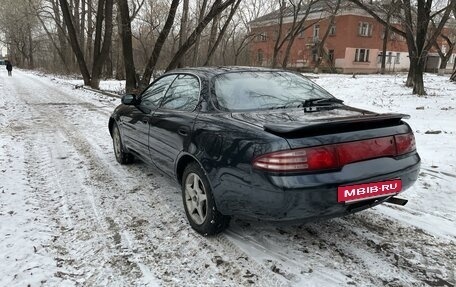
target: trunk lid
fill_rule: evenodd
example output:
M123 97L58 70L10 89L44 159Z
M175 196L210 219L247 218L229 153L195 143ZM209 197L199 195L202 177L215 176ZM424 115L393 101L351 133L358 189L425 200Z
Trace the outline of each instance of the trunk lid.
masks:
M347 106L342 106L336 109L307 113L300 109L252 112L240 113L232 113L233 118L261 128L267 132L281 137L286 139L292 148L296 148L306 146L312 146L386 136L409 132L409 127L401 119L410 117L408 115L392 113L380 114L354 108Z

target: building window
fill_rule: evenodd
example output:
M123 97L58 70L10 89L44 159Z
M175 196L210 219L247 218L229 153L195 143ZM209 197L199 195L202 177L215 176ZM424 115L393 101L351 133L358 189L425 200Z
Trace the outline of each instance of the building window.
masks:
M392 62L392 52L388 52L387 64L391 64Z
M334 65L334 50L332 49L330 49L328 53L328 57L331 64Z
M261 33L257 35L257 41L262 42L266 42L267 40L267 33L265 32L261 32Z
M365 22L359 22L359 26L358 33L359 36L364 36L362 37L371 36L372 34L372 29L373 25L371 23Z
M257 54L257 64L261 66L263 63L264 57L264 53L262 49L258 49Z
M312 50L312 60L313 62L317 62L318 60L318 49L317 47L313 47Z
M391 41L392 39L393 41L396 40L396 33L392 31L390 31L390 36L389 36Z
M334 24L332 25L331 25L329 33L330 36L334 36L336 33L336 25Z
M314 40L318 40L319 38L320 25L319 24L315 24L313 27L313 38Z
M275 30L273 34L273 40L276 41L278 40L279 36L279 31L277 30Z
M377 59L377 63L380 64L381 64L383 56L383 52L380 52L378 55Z
M355 54L355 62L369 62L369 49L356 49Z
M400 53L396 53L395 64L400 64Z
M456 54L453 54L452 57L450 57L449 63L455 63L456 59Z

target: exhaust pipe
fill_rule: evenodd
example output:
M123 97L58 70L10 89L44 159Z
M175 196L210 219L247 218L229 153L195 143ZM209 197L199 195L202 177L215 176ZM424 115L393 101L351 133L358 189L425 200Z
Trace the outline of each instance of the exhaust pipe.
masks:
M391 197L387 199L386 202L393 204L399 205L401 206L405 206L407 204L408 200L400 198L395 197Z

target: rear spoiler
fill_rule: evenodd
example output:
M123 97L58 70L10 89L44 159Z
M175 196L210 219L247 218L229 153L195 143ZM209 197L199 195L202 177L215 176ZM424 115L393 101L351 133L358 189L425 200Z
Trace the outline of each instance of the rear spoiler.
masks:
M411 117L406 114L388 113L383 114L371 114L356 116L333 118L325 118L316 120L312 120L304 122L296 122L278 123L264 124L263 127L265 131L275 134L280 134L307 133L324 133L329 130L336 130L340 131L350 129L355 129L372 128L381 125L393 125L399 123L403 119L407 119Z

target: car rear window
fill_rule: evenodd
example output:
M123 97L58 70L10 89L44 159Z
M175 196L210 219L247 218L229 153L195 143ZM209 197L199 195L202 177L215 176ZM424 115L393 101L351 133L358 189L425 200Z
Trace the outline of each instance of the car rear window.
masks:
M216 77L214 85L218 104L221 109L231 111L239 111L269 109L295 107L301 106L305 100L325 98L333 98L333 96L323 89L311 81L304 77L294 73L281 71L256 71L254 72L233 72L222 74Z

